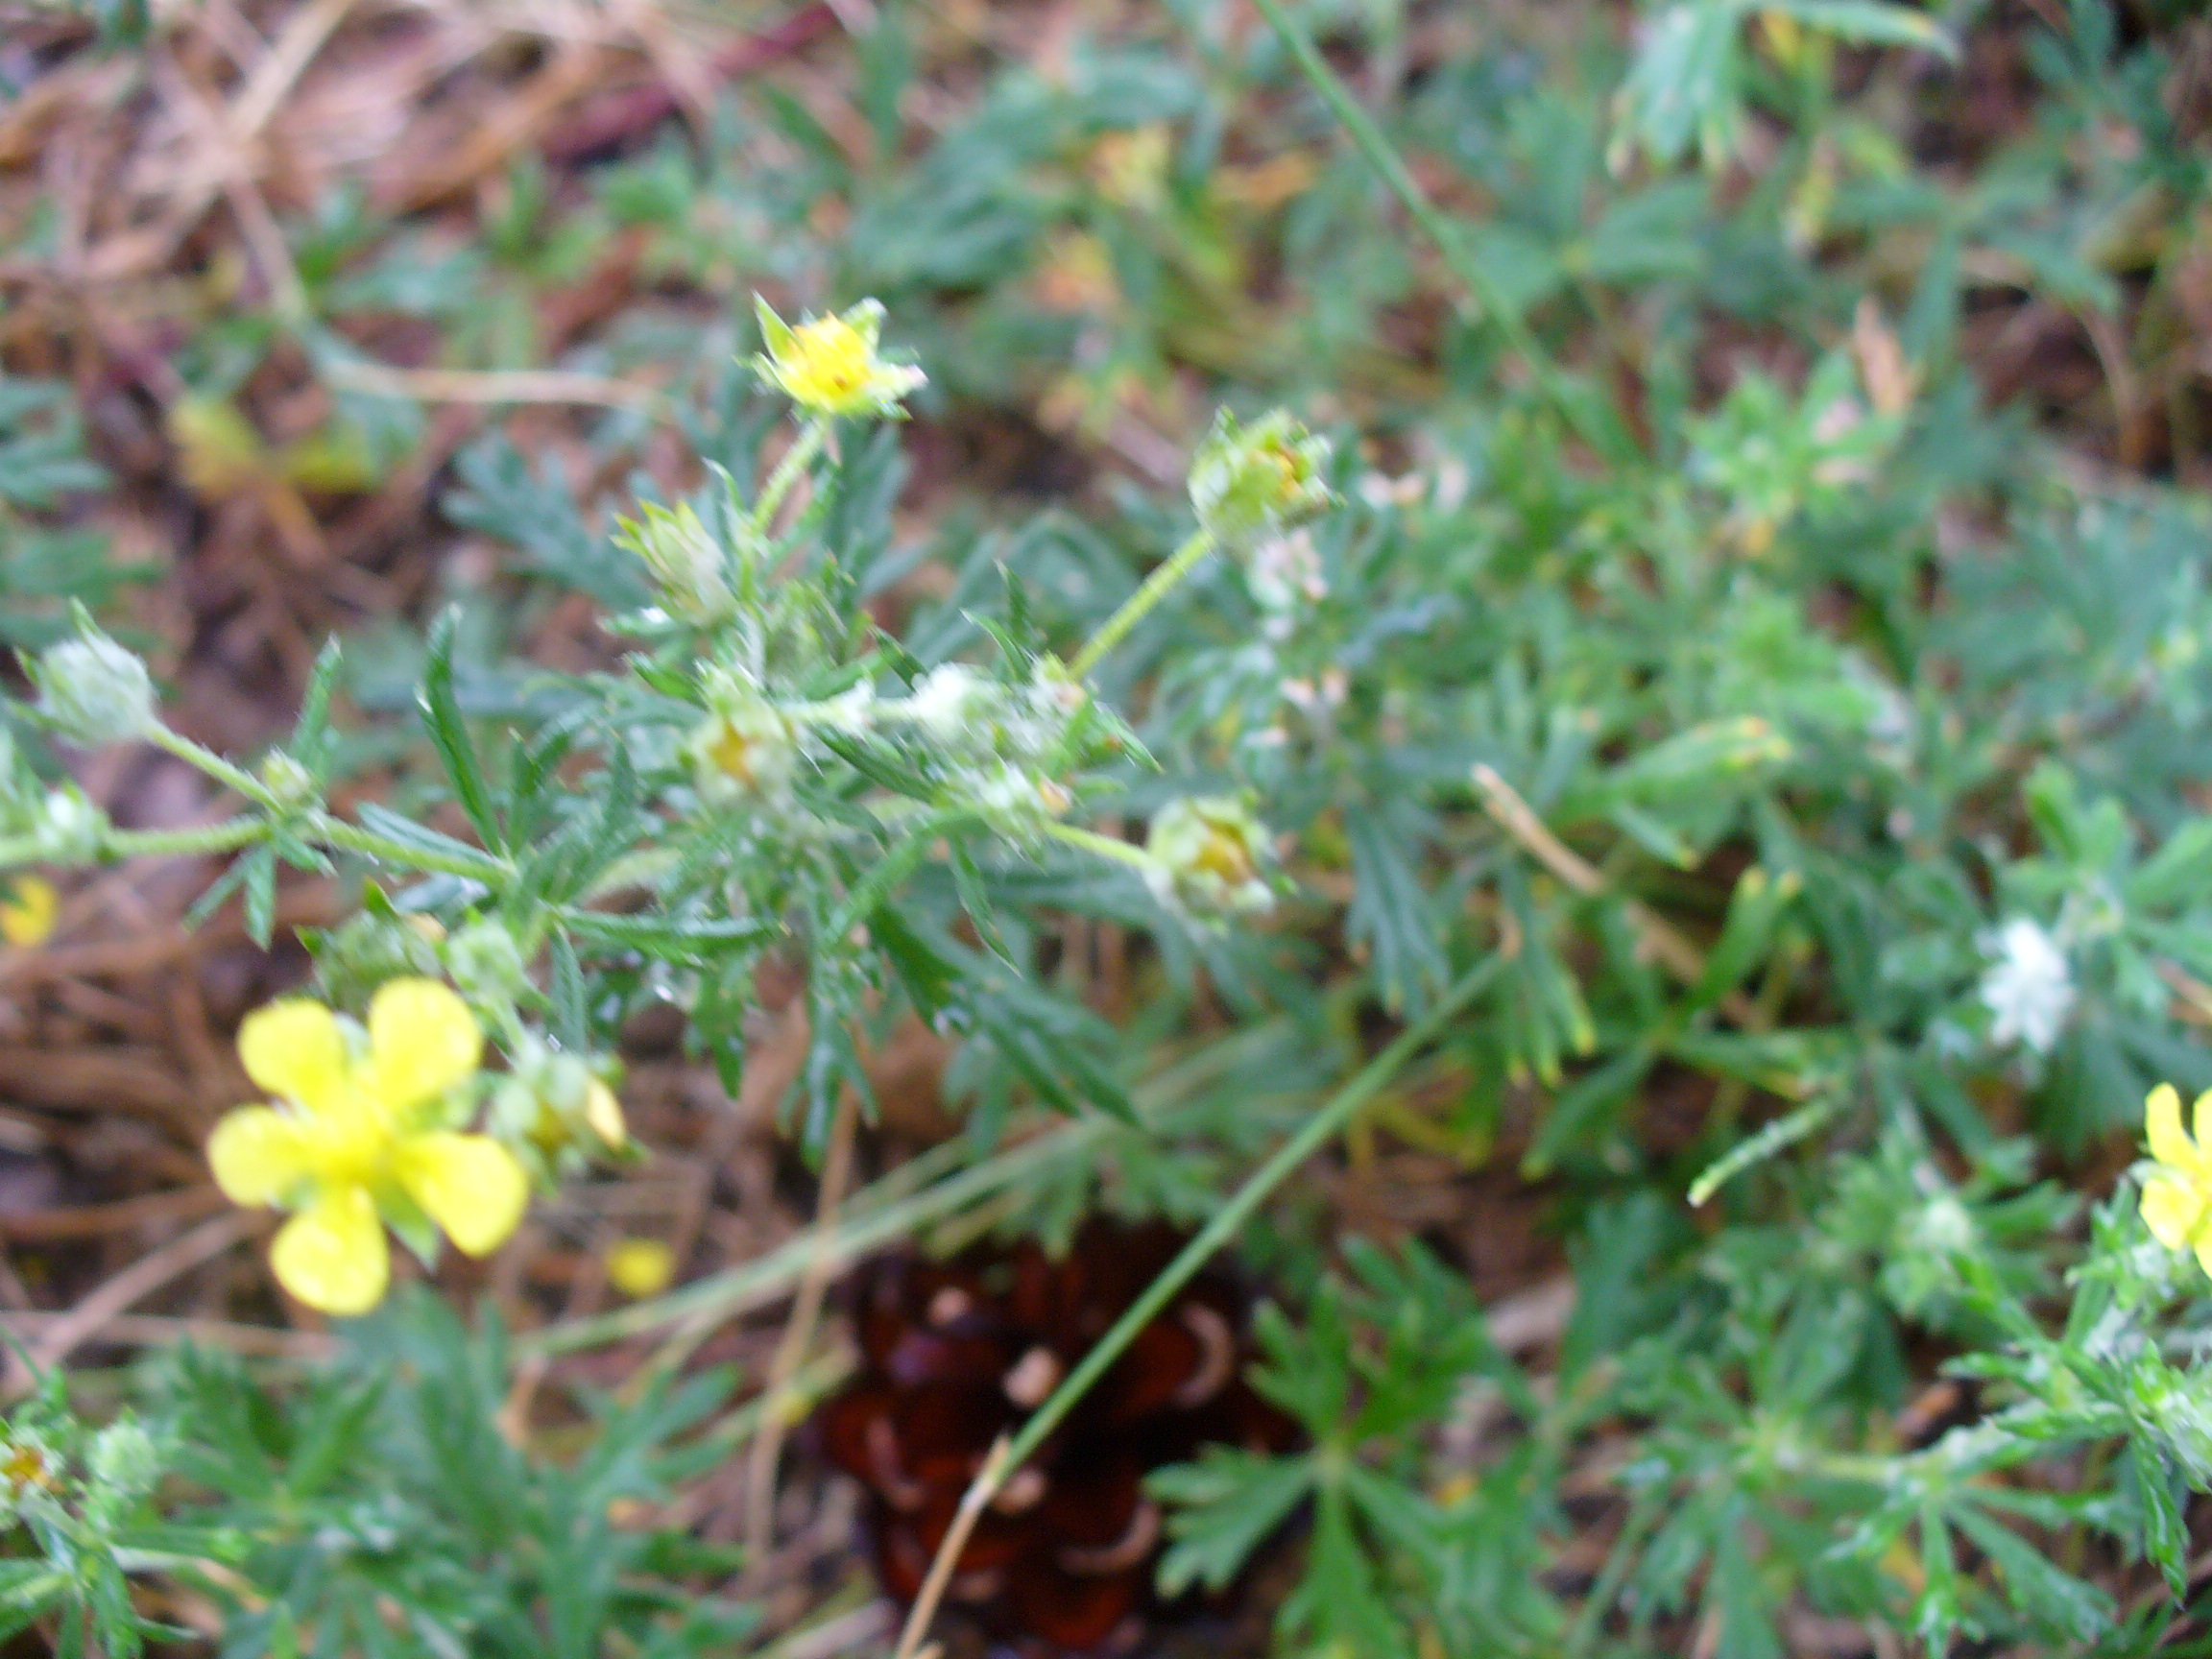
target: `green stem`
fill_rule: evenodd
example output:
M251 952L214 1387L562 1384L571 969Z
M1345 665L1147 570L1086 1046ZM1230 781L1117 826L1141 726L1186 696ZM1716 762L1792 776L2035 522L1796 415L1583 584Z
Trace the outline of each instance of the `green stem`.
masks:
M770 530L788 494L805 469L820 452L826 441L830 427L829 417L814 417L803 430L798 439L782 455L762 491L754 512L754 525L757 532L764 534Z
M996 1458L969 1494L985 1502L1039 1447L1167 1303L1236 1233L1274 1190L1352 1118L1498 974L1507 959L1495 951L1462 977L1432 1007L1369 1062L1261 1166L1122 1315L1013 1438L1003 1457Z
M1649 1489L1633 1501L1624 1526L1615 1541L1562 1646L1562 1652L1573 1659L1588 1652L1602 1626L1605 1612L1612 1603L1645 1539L1667 1511L1664 1489Z
M104 830L95 854L95 862L109 862L146 856L187 856L232 851L264 838L267 823L258 816L240 816L213 825L163 830ZM41 843L35 835L0 839L0 871L56 862L41 851Z
M304 825L307 838L327 847L352 852L400 868L452 875L482 882L488 875L487 862L499 865L510 876L513 867L490 853L471 860L449 857L379 835L320 811L307 816Z
M1054 823L1046 825L1046 831L1051 837L1078 850L1130 866L1142 872L1149 872L1154 866L1154 860L1144 850L1125 841L1070 826Z
M143 856L171 856L197 855L233 851L265 838L268 821L255 815L235 817L214 825L166 830L110 830L103 837L102 852L105 858L123 859Z
M1077 655L1069 669L1070 678L1078 682L1088 677L1100 661L1180 583L1214 545L1211 535L1202 528L1186 541L1168 560L1154 569L1134 594L1106 622Z
M156 722L147 733L149 740L180 758L239 795L272 811L281 812L285 806L266 785L239 767L194 741Z
M1473 301L1525 362L1547 399L1590 442L1610 448L1600 433L1588 428L1585 408L1568 376L1555 363L1498 282L1469 255L1463 243L1415 180L1388 138L1327 63L1303 27L1286 12L1281 0L1254 0L1260 11L1291 55L1306 79L1328 105L1365 159L1397 197Z

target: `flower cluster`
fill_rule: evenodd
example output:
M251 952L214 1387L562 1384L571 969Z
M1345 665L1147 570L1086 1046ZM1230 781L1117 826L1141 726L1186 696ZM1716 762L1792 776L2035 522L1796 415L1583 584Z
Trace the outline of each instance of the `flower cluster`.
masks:
M207 1148L218 1186L234 1202L294 1211L273 1242L270 1264L286 1289L311 1307L335 1314L362 1313L381 1300L390 1279L385 1222L424 1258L434 1255L440 1229L469 1256L486 1255L512 1235L527 1202L528 1181L515 1155L491 1136L461 1132L484 1044L475 1017L455 991L432 979L399 978L382 985L370 1004L365 1029L304 998L278 1001L250 1016L239 1034L239 1056L250 1078L276 1098L275 1104L235 1108L219 1122Z

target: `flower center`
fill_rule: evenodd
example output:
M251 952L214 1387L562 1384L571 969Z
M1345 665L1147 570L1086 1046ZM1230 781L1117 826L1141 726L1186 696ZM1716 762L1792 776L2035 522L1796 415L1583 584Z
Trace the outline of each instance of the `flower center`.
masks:
M752 758L753 740L725 720L711 742L707 745L705 752L709 760L716 769L740 781L750 783L755 780Z
M1196 868L1217 877L1232 886L1238 885L1253 878L1256 869L1242 840L1217 830L1206 835L1193 860Z
M830 317L805 325L795 331L797 351L803 373L820 388L835 395L848 395L861 387L867 378L869 349L858 332L839 318Z

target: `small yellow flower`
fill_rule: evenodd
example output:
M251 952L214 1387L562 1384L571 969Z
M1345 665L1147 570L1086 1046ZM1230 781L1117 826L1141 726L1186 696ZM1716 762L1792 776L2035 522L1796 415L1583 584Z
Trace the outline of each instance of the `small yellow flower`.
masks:
M2199 1096L2194 1106L2195 1138L2183 1130L2179 1095L2172 1085L2160 1085L2146 1097L2146 1124L2151 1152L2159 1166L2147 1177L2140 1203L2141 1214L2153 1236L2170 1249L2191 1248L2207 1273L2212 1275L2212 1090Z
M59 896L52 884L37 877L17 877L6 889L0 889L0 939L13 947L27 949L42 944L54 932L59 911Z
M609 1280L622 1295L636 1300L653 1296L665 1289L673 1278L675 1263L673 1252L667 1244L657 1240L630 1238L618 1240L607 1250L604 1261Z
M710 671L706 692L709 714L687 737L686 750L693 762L696 785L703 797L719 805L750 797L773 800L786 792L798 758L790 721L746 679L723 670Z
M332 1314L359 1314L382 1300L390 1276L384 1219L432 1241L439 1227L468 1255L484 1256L511 1236L527 1203L527 1179L512 1153L488 1136L456 1132L440 1121L442 1099L479 1070L483 1036L459 995L434 979L401 978L384 983L371 1002L365 1034L311 999L282 999L250 1015L239 1035L239 1053L248 1075L280 1103L238 1108L223 1117L207 1145L216 1183L234 1203L294 1210L271 1247L271 1264L281 1285L303 1303Z
M842 314L805 320L795 327L784 323L765 301L756 298L756 308L768 354L754 358L755 370L803 408L820 415L902 417L901 399L926 382L920 369L885 363L878 354L878 344L884 313L878 301L865 301Z

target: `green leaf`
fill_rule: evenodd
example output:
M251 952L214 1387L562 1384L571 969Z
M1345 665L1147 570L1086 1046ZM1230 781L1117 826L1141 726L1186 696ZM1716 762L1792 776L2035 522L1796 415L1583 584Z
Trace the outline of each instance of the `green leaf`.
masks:
M403 849L445 864L458 864L469 874L497 885L510 874L505 864L491 854L404 817L370 801L361 805L356 815L361 828Z
M1171 1542L1157 1570L1162 1594L1173 1598L1195 1583L1219 1592L1241 1571L1254 1551L1278 1528L1313 1487L1312 1459L1308 1455L1271 1457L1238 1448L1207 1446L1196 1462L1163 1467L1146 1479L1147 1491L1169 1508L1166 1530Z
M460 613L458 607L447 607L433 623L429 634L425 667L417 697L420 715L444 765L460 805L487 849L503 850L502 834L487 782L468 734L454 688L451 659Z

